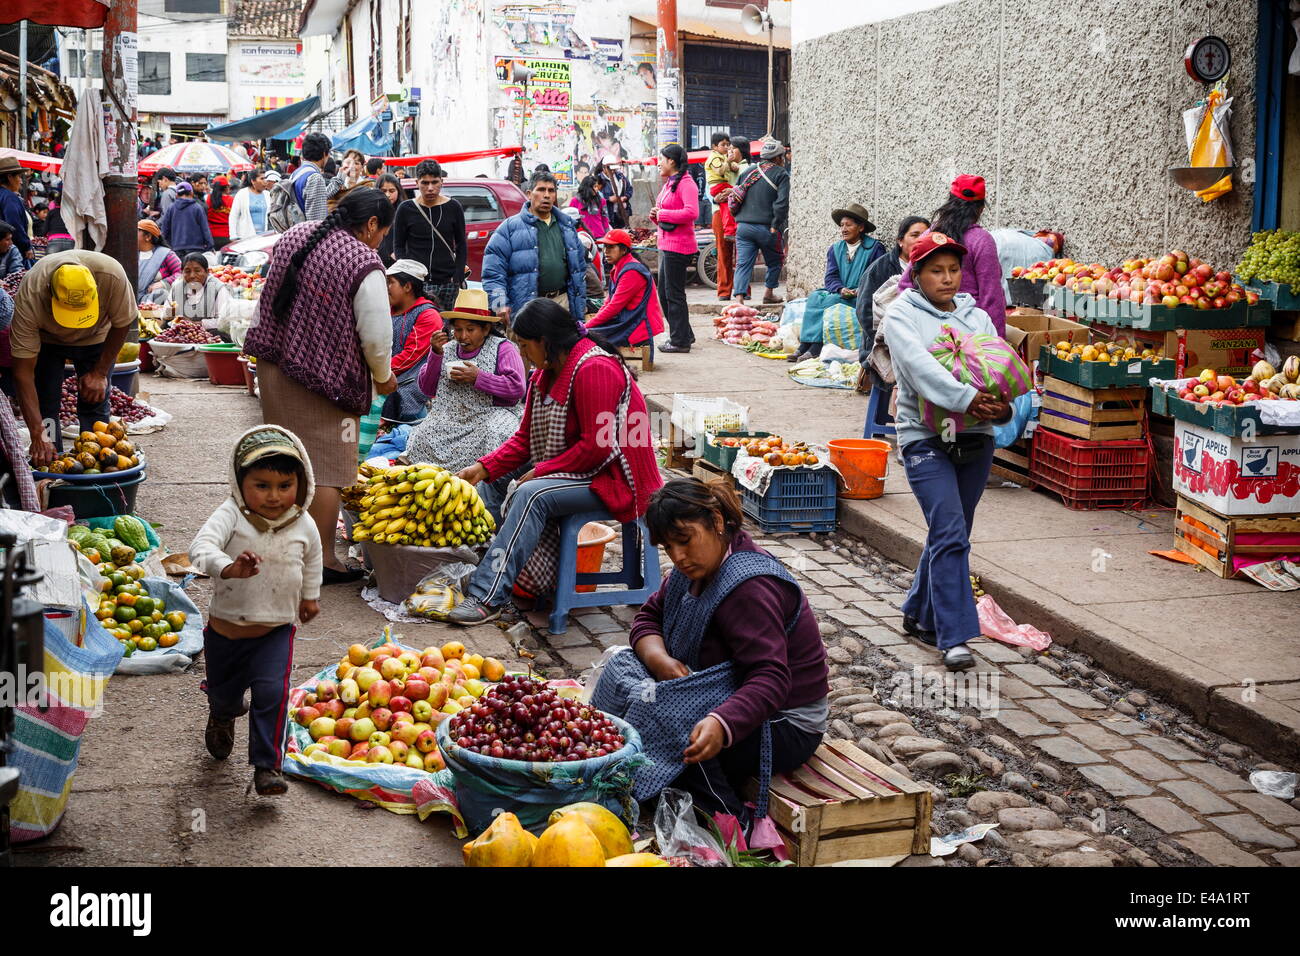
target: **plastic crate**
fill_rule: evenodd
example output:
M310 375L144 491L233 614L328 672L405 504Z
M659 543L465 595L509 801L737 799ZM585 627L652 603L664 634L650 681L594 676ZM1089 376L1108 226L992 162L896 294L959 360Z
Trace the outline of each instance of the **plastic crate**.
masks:
M770 437L770 433L759 431L721 431L716 433L706 433L700 457L705 461L726 472L730 473L740 447L720 446L713 444L715 438L763 438Z
M834 532L837 528L837 506L838 476L831 468L781 468L773 471L766 495L761 495L741 486L743 512L758 524L763 532Z
M1146 501L1152 460L1151 450L1146 439L1099 441L1078 439L1041 427L1036 430L1031 448L1030 475L1035 484L1061 496L1067 506L1075 510L1138 507Z

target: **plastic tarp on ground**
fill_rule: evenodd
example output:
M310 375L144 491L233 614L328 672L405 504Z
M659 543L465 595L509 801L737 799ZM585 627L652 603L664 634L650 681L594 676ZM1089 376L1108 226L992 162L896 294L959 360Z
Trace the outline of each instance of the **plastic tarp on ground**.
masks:
M179 586L165 579L145 578L140 581L151 598L164 599L166 612L179 611L186 613L186 622L179 634L178 644L166 648L160 647L152 651L137 650L129 657L123 657L115 672L135 676L182 672L191 665L204 646L202 612ZM88 630L103 629L98 620L92 616L88 622Z
M302 123L319 109L320 101L318 96L313 95L299 102L220 125L207 127L206 133L209 139L221 142L253 141L262 139L279 138L285 131Z

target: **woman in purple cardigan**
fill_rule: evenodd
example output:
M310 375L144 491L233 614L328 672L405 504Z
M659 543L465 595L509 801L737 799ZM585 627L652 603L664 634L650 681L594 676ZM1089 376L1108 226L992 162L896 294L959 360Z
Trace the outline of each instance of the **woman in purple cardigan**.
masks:
M703 705L686 740L660 740L652 727L640 728L661 783L690 791L698 806L746 819L743 795L746 780L759 774L765 724L770 729L772 772L789 772L801 766L820 745L828 720L828 665L816 619L798 585L777 560L756 545L742 527L742 511L733 491L727 486L680 478L667 483L652 497L646 516L651 542L664 548L674 567L657 593L642 606L631 627L630 644L639 662L656 682L670 682L729 662L732 689L714 706ZM638 775L638 800L644 780Z
M1005 335L1006 299L1003 285L1002 270L994 237L978 223L985 208L986 189L983 177L962 174L952 182L949 199L934 213L930 230L955 238L966 249L959 292L971 294L975 299L975 304L990 317L1000 337ZM910 271L905 269L898 284L900 293L914 286Z
M434 400L426 417L415 425L404 452L411 463L435 463L455 473L500 447L518 430L525 387L524 365L517 345L505 339L498 317L490 311L487 294L481 289L460 290L454 309L441 313L446 326L433 334L428 358L417 377L419 390Z

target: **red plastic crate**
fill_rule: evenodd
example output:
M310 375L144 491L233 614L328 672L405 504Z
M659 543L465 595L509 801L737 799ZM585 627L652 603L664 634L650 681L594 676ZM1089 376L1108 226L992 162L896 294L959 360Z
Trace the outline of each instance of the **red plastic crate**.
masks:
M1030 454L1030 477L1034 483L1061 496L1068 507L1077 510L1138 507L1146 501L1153 456L1147 439L1096 441L1075 438L1041 427L1035 431Z

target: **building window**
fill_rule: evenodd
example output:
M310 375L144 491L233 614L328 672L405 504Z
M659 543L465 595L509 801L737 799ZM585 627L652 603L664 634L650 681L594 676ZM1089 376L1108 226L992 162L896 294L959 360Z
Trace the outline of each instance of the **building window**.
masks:
M180 13L201 14L206 13L221 14L221 0L165 0L164 7L164 12L171 13Z
M68 49L68 76L72 78L83 78L83 51L74 49ZM89 58L89 77L93 79L102 79L102 51L90 51Z
M188 81L197 82L226 82L226 54L186 53L186 77Z
M409 73L413 68L411 38L411 0L406 0L405 9L403 16L401 36L399 41L400 47L403 51L404 72Z
M379 98L383 93L383 79L382 50L383 39L382 24L382 5L374 2L371 7L370 32L371 49L370 58L370 69L371 101Z
M154 52L140 51L139 56L139 75L138 90L141 95L171 95L171 68L169 52Z

